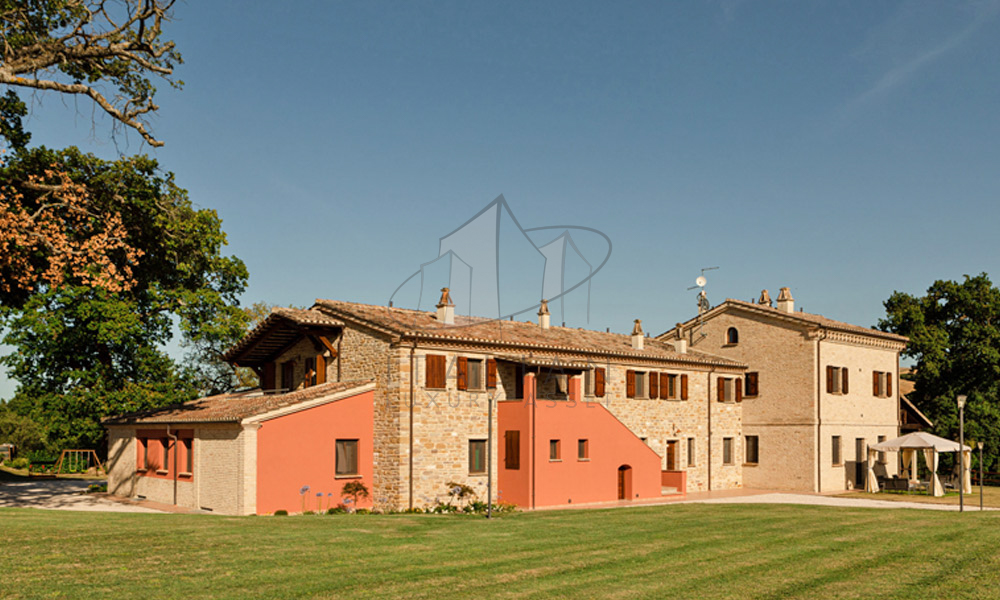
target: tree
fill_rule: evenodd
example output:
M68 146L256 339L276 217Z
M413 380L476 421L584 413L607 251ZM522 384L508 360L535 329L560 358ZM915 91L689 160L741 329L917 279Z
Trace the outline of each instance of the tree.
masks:
M984 273L974 277L965 276L963 282L936 280L922 298L895 291L885 303L887 317L879 322L880 329L908 336L910 341L903 355L916 359L915 388L911 400L934 421L934 433L957 440L958 424L957 394L965 394L969 397L965 412L967 438L984 442L985 463L995 468L1000 457L1000 292Z
M143 258L134 262L127 252L116 253L111 264L120 271L130 269L130 284L117 289L92 284L87 275L66 273L58 286L38 284L16 304L8 303L3 312L8 330L4 341L18 350L0 360L20 384L10 407L46 426L53 444L64 440L92 447L104 437L100 417L188 400L198 395L230 390L234 383L231 369L227 380L201 368L197 351L186 367L176 364L162 348L172 338L176 322L187 347L228 346L244 333L248 318L237 302L249 277L244 264L237 258L220 254L226 240L217 214L209 209L195 209L171 174L161 172L156 162L143 156L104 161L75 149L53 151L42 148L22 151L0 173L3 180L18 180L53 163L87 188L91 208L99 214L117 214L124 245ZM24 204L34 206L45 191L27 189Z
M159 107L153 102L156 89L150 78L159 77L177 88L184 84L172 78L175 66L183 62L172 41L161 39L163 23L168 20L173 0L38 0L32 1L0 0L0 35L3 39L3 52L0 67L0 83L27 89L90 97L117 124L135 130L150 146L164 145L150 133L145 118ZM102 92L103 85L111 86L113 93Z

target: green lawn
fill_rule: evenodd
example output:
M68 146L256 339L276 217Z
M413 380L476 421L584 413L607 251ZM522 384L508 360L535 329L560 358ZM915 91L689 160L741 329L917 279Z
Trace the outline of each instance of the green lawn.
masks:
M684 505L627 509L522 513L494 519L432 515L245 517L92 513L0 508L0 598L172 597L257 598L317 597L452 598L481 597L820 598L996 598L1000 578L1000 514L765 505Z

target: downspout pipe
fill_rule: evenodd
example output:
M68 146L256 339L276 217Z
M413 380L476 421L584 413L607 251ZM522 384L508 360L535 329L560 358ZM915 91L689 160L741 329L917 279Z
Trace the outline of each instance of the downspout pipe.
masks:
M708 438L707 445L707 491L712 491L712 400L711 388L715 373L715 369L713 366L708 373L707 398L707 434Z
M173 442L174 451L173 454L174 463L173 468L173 504L177 505L178 470L178 454L179 454L177 446L178 437L170 432L170 426L168 423L166 431L167 435Z
M816 454L817 482L816 493L822 492L822 415L821 406L823 390L824 372L821 362L820 344L827 336L826 331L820 331L820 335L816 338L816 376L817 380L816 389Z
M409 364L410 368L409 383L409 412L408 435L408 466L409 470L408 479L408 505L409 509L414 509L414 482L413 478L414 470L414 458L413 456L414 444L413 438L414 434L414 408L415 386L416 373L415 368L415 351L417 343L414 338L410 351Z

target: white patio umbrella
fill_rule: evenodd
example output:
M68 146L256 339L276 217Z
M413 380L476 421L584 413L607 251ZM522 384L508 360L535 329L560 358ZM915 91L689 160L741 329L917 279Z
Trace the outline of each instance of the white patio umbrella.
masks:
M970 464L969 460L971 448L926 432L914 432L904 436L869 446L868 465L868 473L866 491L878 493L879 487L874 471L874 461L877 452L891 451L903 453L903 467L908 479L913 480L916 476L916 453L922 449L928 469L932 472L930 492L933 496L944 496L943 488L936 472L938 464L938 454L942 452L956 452L961 451L965 453L965 469L961 477L963 493L971 493Z

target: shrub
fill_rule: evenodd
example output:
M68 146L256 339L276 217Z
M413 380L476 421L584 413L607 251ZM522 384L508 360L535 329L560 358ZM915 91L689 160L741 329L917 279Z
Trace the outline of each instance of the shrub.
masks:
M288 511L283 509L279 509L274 512L274 516L288 516Z
M357 514L362 514L366 515L371 513L372 512L368 509L364 508L358 508L360 509L355 509L354 513Z
M456 499L463 504L476 498L476 493L474 489L467 485L454 482L447 482L448 494L450 498L449 505Z
M311 510L308 510L301 513L303 515L313 515L317 514L315 512Z
M348 512L346 508L342 505L338 505L337 507L332 507L327 510L326 514L330 515L335 514L343 514Z
M5 462L5 465L11 468L18 469L24 469L28 468L30 463L27 457L19 457Z
M369 491L363 482L359 480L353 480L345 483L342 488L341 495L344 496L350 496L353 501L353 506L357 507L359 498L369 498Z
M408 508L402 511L403 514L420 514L425 513L423 509L419 507L411 507L413 508Z
M91 484L87 489L87 493L107 492L107 483L103 484Z

